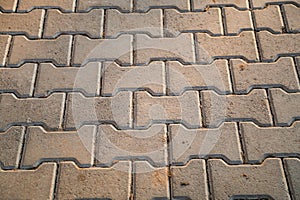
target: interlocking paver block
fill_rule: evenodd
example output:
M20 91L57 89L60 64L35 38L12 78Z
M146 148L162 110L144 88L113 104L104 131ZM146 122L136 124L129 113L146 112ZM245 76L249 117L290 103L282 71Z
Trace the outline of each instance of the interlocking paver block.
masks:
M93 96L99 94L99 89L100 85L99 84L101 67L101 63L89 63L83 67L78 68L72 67L56 67L50 63L42 63L39 67L39 72L36 85L35 92L35 96L46 96L51 93L55 91L74 91L78 90Z
M254 161L258 161L263 160L265 156L269 155L280 154L300 154L299 144L300 136L298 133L300 132L300 123L296 122L290 127L270 127L272 128L259 127L252 123L245 123L241 123L241 128L243 132L247 152L249 160Z
M185 62L191 63L195 62L195 56L193 40L193 35L189 33L184 33L174 38L152 38L147 35L136 35L136 64L144 64L156 59L162 60L179 59Z
M52 9L48 11L47 16L44 33L44 36L48 38L51 37L55 37L59 35L64 33L71 34L78 34L82 33L87 35L92 38L100 38L102 35L103 22L104 14L103 10L99 9L92 10L88 13L63 13L58 10L52 10Z
M256 89L245 95L219 95L213 91L201 91L202 100L203 104L202 103L203 108L205 124L208 126L218 126L221 122L226 121L249 120L254 121L260 124L267 125L273 124L266 92L263 90Z
M208 6L225 6L223 5L230 6L235 6L239 8L240 9L247 9L248 7L248 1L246 0L194 0L194 9L199 10L203 10Z
M168 172L168 168L166 167L160 168L156 168L152 167L149 163L145 161L140 161L142 162L133 162L134 172L135 195L136 199L151 199L160 198L169 199L169 193Z
M256 0L252 2L254 3L253 4L254 8L261 8L267 6L265 5L274 4L290 3L292 2L299 5L300 4L300 0Z
M28 63L26 64L25 64L19 68L0 68L0 91L3 91L14 92L18 95L25 96L30 96L32 95L34 79L37 68L37 64Z
M172 166L171 169L172 181L173 197L179 197L183 196L188 197L194 200L208 200L208 192L206 176L206 169L204 160L200 160L196 159L198 160L192 160L188 162L185 166Z
M26 124L37 123L42 124L50 128L56 129L61 127L62 113L65 96L64 94L53 94L46 98L34 98L18 99L15 95L11 94L0 94L0 116L6 116L1 118L0 123L0 129L4 129L6 127L11 124Z
M23 127L15 126L10 128L4 132L0 133L0 162L6 167L13 168L17 166L18 164L21 152L22 142L25 130L25 128Z
M247 92L256 87L267 87L273 85L282 86L291 90L299 90L299 83L297 75L297 72L293 63L293 59L284 57L283 58L279 58L276 62L272 63L246 63L245 61L238 59L231 60L234 78L234 86L237 92Z
M105 35L110 37L119 35L119 34L123 33L144 32L149 34L152 36L160 37L162 36L163 28L163 17L162 10L157 9L153 9L146 13L122 13L117 10L109 10L107 11L106 20L107 18Z
M213 37L205 33L197 33L197 41L198 45L197 50L198 48L199 61L204 62L211 62L213 59L221 57L243 57L249 60L258 60L258 56L255 39L253 31L245 31L236 36L229 36Z
M288 178L290 181L290 186L291 194L294 198L295 199L299 199L300 197L300 175L299 171L300 167L300 160L295 158L287 158L283 160L286 166L288 175L289 175Z
M287 4L283 6L285 7L284 8L287 19L289 29L291 30L289 31L300 31L300 18L299 11L300 13L300 8L296 7L295 5Z
M261 29L266 28L273 30L271 31L279 32L279 34L282 30L282 27L284 27L280 11L280 7L276 5L271 5L261 10L254 10L255 17L257 28Z
M13 38L13 42L11 51L11 55L8 62L9 65L19 65L26 61L50 61L54 62L58 65L63 65L61 66L69 65L71 46L71 36L64 35L54 39L30 40L23 36L16 36Z
M182 32L195 31L205 31L210 32L213 34L223 34L222 22L221 17L221 10L216 8L212 8L205 12L197 12L181 13L178 11L174 9L168 9L165 11L166 31L168 31L168 33L172 33L172 35L178 35Z
M18 7L18 11L27 11L31 10L35 8L58 8L64 11L69 11L67 12L74 11L75 5L75 0L20 0L19 3Z
M119 162L110 168L100 168L96 167L88 168L79 168L72 162L62 162L60 169L60 176L59 181L57 198L62 199L98 199L96 198L105 199L118 199L122 200L129 199L130 191L130 162Z
M188 126L193 127L197 127L201 126L201 116L199 106L199 96L198 92L194 91L189 91L185 92L182 96L156 97L151 96L148 92L141 91L136 93L136 126L141 127L146 127L150 125L155 122L162 122L174 121L183 123Z
M288 93L281 89L271 89L270 92L271 92L271 96L274 108L275 116L275 123L278 124L290 124L293 120L295 118L300 118L300 103L299 105L300 99L300 93Z
M21 34L25 34L29 37L36 38L41 37L42 26L44 13L45 13L44 10L34 10L30 12L22 14L18 13L0 13L0 32L3 33L9 33L14 34L16 33Z
M171 7L176 8L180 10L189 10L190 8L189 0L159 0L161 1L153 0L136 0L134 6L137 11L147 11L152 8L169 8Z
M81 11L85 10L89 10L93 8L108 8L117 8L128 12L132 10L131 0L87 0L89 1L83 0L78 0L78 5L77 9Z
M100 125L99 132L97 136L97 140L99 141L96 145L96 159L102 164L110 165L113 161L121 158L129 160L133 158L146 158L151 162L158 166L167 166L167 146L166 129L165 125L156 125L151 126L148 130L119 130L115 129L112 125Z
M300 47L300 34L282 34L276 35L271 33L267 31L262 31L258 33L262 49L262 58L265 60L274 60L280 55L282 55L299 54L300 52L299 45Z
M227 31L229 34L239 34L241 31L246 30L253 30L253 26L251 16L251 12L247 10L248 11L241 11L233 7L225 7L225 15L226 19Z
M204 158L208 156L221 156L226 158L233 162L240 163L242 162L240 145L237 127L235 123L230 122L222 124L219 128L213 129L199 128L201 129L188 129L181 125L170 125L171 138L172 146L172 161L176 163L185 164L191 157L196 158ZM227 146L224 149L224 143Z
M260 165L232 165L234 166L227 165L223 160L212 159L208 161L211 177L211 183L213 194L213 199L217 199L216 200L233 197L235 195L268 195L275 199L279 199L286 200L290 199L285 179L283 170L280 159L271 158L266 160Z
M44 163L36 169L32 170L14 170L8 171L0 170L0 195L2 199L30 199L34 200L45 199L52 199L54 190L55 176L57 166L53 163Z
M152 62L147 66L140 66L122 67L115 63L106 63L104 66L103 80L102 91L102 95L108 96L114 95L120 91L127 89L133 90L137 90L142 88L150 91L155 94L161 94L159 95L165 94L165 84L164 63L159 61L157 62Z
M38 164L45 160L57 160L65 158L66 159L74 159L80 163L80 164L88 166L92 165L93 159L93 144L96 131L96 126L84 126L76 131L54 132L49 132L45 131L42 127L29 127L27 130L26 141L27 139L25 153L23 159L22 166L26 167L39 165Z
M5 64L7 54L9 49L10 43L12 37L7 35L0 35L0 66L4 66Z
M133 38L129 35L122 35L115 39L91 39L84 36L79 35L75 36L73 64L76 65L80 65L88 61L95 60L100 60L104 61L107 60L111 61L118 60L124 64L132 64L132 42Z
M68 95L67 111L66 122L66 128L71 128L78 127L85 123L106 122L111 122L115 123L119 127L124 127L128 128L131 123L131 104L132 94L129 92L121 92L113 97L86 97L80 93L72 93Z
M4 11L8 11L10 12L15 11L17 3L17 0L0 0L0 10Z
M215 89L222 92L231 92L230 73L229 74L228 64L226 60L215 60L212 64L206 65L182 65L180 62L174 61L167 62L168 85L169 93L178 95L182 93L188 89L204 89L208 88Z

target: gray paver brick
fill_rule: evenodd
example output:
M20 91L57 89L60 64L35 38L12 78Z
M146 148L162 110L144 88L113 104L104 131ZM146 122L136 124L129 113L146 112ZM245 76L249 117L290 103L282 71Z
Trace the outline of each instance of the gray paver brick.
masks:
M64 11L69 11L67 12L74 11L75 5L75 0L20 0L18 7L18 11L28 11L33 9L34 8L59 8L63 10Z
M12 37L7 35L0 35L0 66L4 66L5 64L6 58L8 51L10 43Z
M159 7L161 8L166 7L174 7L180 10L185 10L185 11L190 9L189 0L163 0L159 1L155 0L136 0L135 5L135 9L138 11L147 11L152 8Z
M252 2L254 3L253 4L254 8L262 8L266 6L267 5L271 4L275 4L288 3L292 2L300 4L300 0L256 0Z
M282 31L283 23L280 11L280 7L276 5L271 5L261 10L254 10L255 17L257 28L261 29L264 28L268 28L276 32L277 32L281 33Z
M22 127L15 126L10 128L4 132L0 133L0 161L5 167L14 168L18 165L19 160L21 152L22 141L25 130L25 129L26 128Z
M60 177L59 181L57 198L62 199L85 199L102 198L126 200L129 199L130 179L130 162L119 162L110 168L100 168L96 167L88 168L79 168L72 162L62 162L60 169Z
M211 6L228 5L226 6L230 5L233 6L233 5L241 9L247 9L248 7L248 1L246 0L194 0L194 9L199 10L204 10L207 6Z
M16 170L6 171L0 170L0 195L2 199L30 199L34 200L45 199L52 199L53 195L55 179L55 174L57 166L53 163L44 163L36 169L32 170L22 170L14 171Z
M17 3L17 0L0 0L0 9L1 9L5 11L11 11L9 12L15 11Z
M289 179L290 181L292 194L295 200L300 198L300 175L299 171L300 167L300 160L295 158L287 158L283 160L285 161L284 162L287 167L287 171L289 175Z
M8 91L17 93L18 95L25 96L32 96L34 78L37 69L37 65L32 63L28 63L23 65L19 68L0 68L0 90L4 91Z
M210 170L211 178L211 182L213 193L214 199L218 200L220 199L229 198L235 195L269 195L275 199L289 200L290 199L285 179L284 174L280 159L271 158L266 160L260 165L234 165L232 166L228 165L221 160L213 159L209 160L208 163Z
M283 6L285 7L284 8L287 19L289 29L292 31L300 31L300 18L299 11L300 13L300 8L296 7L295 5L287 4Z
M113 8L117 8L128 12L132 10L131 0L87 0L89 1L83 0L78 0L78 7L77 9L81 11L85 10L89 10L93 8L106 7Z
M202 100L203 104L202 103L203 108L205 124L208 126L217 126L222 122L226 120L253 120L260 124L267 125L273 124L266 92L264 90L256 89L245 95L219 95L213 91L201 91Z
M245 30L253 30L253 26L251 16L251 12L247 10L248 11L240 11L233 7L225 7L225 15L226 19L227 31L229 34L238 34L242 31Z

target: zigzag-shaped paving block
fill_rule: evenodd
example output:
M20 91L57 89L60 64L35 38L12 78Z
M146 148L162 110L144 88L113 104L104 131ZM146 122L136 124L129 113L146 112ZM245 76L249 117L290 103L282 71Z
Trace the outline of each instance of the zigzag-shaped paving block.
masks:
M171 8L169 7L180 9L178 10L183 10L185 11L190 9L190 4L189 0L159 0L161 1L153 0L136 0L135 3L135 10L138 11L143 11L143 12L147 11L152 8Z
M129 0L87 0L76 0L78 1L78 5L77 10L81 11L85 11L89 10L93 8L115 8L120 9L123 11L129 12L132 10L132 6L133 6L131 2L133 1Z
M266 5L273 4L291 3L292 1L292 3L300 5L300 1L298 0L257 0L253 1L253 7L256 8L262 8L266 6Z
M240 9L248 9L248 1L246 0L213 0L194 0L194 9L199 10L203 10L208 6L235 6L239 8Z
M70 12L74 11L75 5L75 0L21 0L19 3L18 7L18 11L29 11L35 8L58 8L64 11L69 12Z

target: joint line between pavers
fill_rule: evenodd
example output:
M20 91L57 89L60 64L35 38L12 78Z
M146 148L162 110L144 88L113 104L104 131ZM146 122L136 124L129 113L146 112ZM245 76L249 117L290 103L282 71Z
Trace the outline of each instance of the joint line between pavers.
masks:
M238 133L240 145L242 156L243 164L248 164L249 162L248 155L247 151L245 138L244 135L244 131L241 126L240 122L237 122Z
M52 200L58 199L58 196L57 198L58 194L59 182L61 171L61 167L59 162L56 162L56 170L54 180L53 191Z
M298 82L299 88L300 86L300 59L299 62L297 62L296 57L293 57L294 66L297 73Z
M283 33L287 33L290 32L290 28L289 27L287 18L284 7L282 6L284 5L279 5L280 10L279 15L282 15L280 16L281 24L283 24L282 31Z
M213 192L214 194L213 188L212 181L209 180L212 179L211 171L209 166L208 165L208 159L206 159L204 160L205 170L205 177L207 184L206 183L207 187L207 191L208 199L210 200L214 200L215 198L214 199L214 195Z
M46 26L48 15L48 11L46 8L44 11L42 23L41 29L40 38L44 38L44 34Z
M67 105L69 100L69 96L68 91L66 94L65 92L65 96L64 98L61 113L62 111L61 116L61 121L60 125L61 129L65 130L66 128L66 124L67 116L68 110L67 112L68 107Z
M26 126L24 131L23 132L22 136L21 147L19 155L19 158L17 166L18 169L21 169L21 165L22 166L25 155L26 149L27 139L28 131L28 127Z
M227 25L226 14L225 16L225 11L224 7L222 7L218 9L221 9L221 15L222 29L223 35L226 36L228 35Z
M104 9L103 12L103 19L101 20L103 20L102 37L100 38L104 38L102 39L106 38L107 24L107 9Z
M169 124L166 124L166 134L167 142L166 140L167 146L167 160L168 174L167 172L168 178L168 186L169 194L169 198L172 199L173 195L173 191L172 184L173 180L172 179L172 173L171 169L173 157L172 150L173 149L172 142L172 136L171 136Z
M292 200L296 200L296 198L294 196L295 192L293 192L293 189L290 178L290 175L287 168L288 168L284 162L283 158L281 158L281 164L282 166L284 179L285 185L288 191L289 195Z
M170 93L169 88L169 72L168 68L169 69L167 65L168 65L168 63L164 61L163 64L163 75L162 73L163 81L163 93L167 96L169 96L169 91Z
M235 94L235 88L236 84L233 67L230 59L227 60L227 65L229 72L229 80L231 89L233 94ZM250 91L249 92L250 94Z
M273 101L272 96L269 89L265 89L267 96L268 103L270 111L271 116L272 118L272 122L271 126L276 126L277 124L277 116L275 110L275 106L273 105Z

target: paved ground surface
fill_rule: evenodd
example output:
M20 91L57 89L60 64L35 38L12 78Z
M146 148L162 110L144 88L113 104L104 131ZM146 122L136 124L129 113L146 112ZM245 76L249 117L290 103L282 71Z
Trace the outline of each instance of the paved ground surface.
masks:
M162 199L258 199L295 200L300 199L300 88L299 84L300 66L300 0L294 0L0 0L0 195L0 199Z

